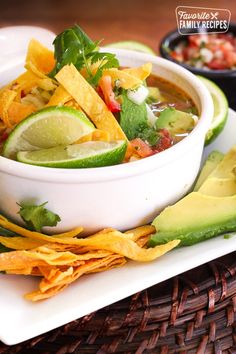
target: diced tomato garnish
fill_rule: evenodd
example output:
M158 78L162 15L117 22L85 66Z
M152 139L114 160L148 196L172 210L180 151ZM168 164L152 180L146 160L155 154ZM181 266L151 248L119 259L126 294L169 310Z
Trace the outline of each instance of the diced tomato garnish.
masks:
M219 59L215 58L217 59L214 59L208 63L208 67L211 69L216 70L223 70L228 68L228 66L225 60Z
M136 138L130 141L130 142L132 146L135 150L135 151L139 156L143 158L153 155L154 152L153 151L151 147L140 138Z
M153 152L156 153L163 151L167 149L173 145L173 140L168 130L166 129L162 129L159 131L159 135L160 137L158 143L153 148Z
M8 137L9 135L5 130L2 134L1 136L0 134L0 143L4 142Z
M105 102L108 108L111 112L119 112L121 111L121 107L120 103L116 100L115 95L112 88L112 81L110 76L108 75L103 75L99 82L99 86L102 92L104 99Z
M184 58L182 54L183 53L177 53L176 51L172 51L171 54L171 55L173 58L174 59L178 61L182 62Z
M24 98L26 95L25 91L23 89L21 92L21 98Z

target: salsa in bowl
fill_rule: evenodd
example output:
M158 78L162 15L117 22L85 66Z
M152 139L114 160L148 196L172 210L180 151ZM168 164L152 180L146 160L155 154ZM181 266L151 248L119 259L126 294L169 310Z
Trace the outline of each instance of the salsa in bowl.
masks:
M194 76L182 68L163 59L150 55L123 50L115 50L109 49L109 53L115 54L119 60L121 68L138 68L148 63L152 63L152 82L158 79L160 93L164 94L166 86L170 96L178 92L175 106L168 106L169 102L167 100L167 109L180 111L189 115L188 108L180 110L180 102L191 106L197 111L189 112L199 118L196 125L182 140L161 152L153 154L146 158L132 160L132 162L103 167L79 168L73 169L36 166L19 162L5 157L0 156L0 202L2 211L8 216L17 219L18 207L16 203L31 201L38 203L49 202L49 208L60 215L62 219L58 231L69 229L76 225L81 224L88 232L109 226L124 230L150 221L156 213L169 204L173 203L187 192L194 181L199 169L205 135L210 125L213 112L212 100L209 93L201 82ZM162 106L155 103L157 109L161 110Z
M236 23L230 23L228 33L216 34L208 32L191 35L180 35L177 29L167 33L163 39L162 39L159 47L161 55L165 58L181 65L195 74L203 76L215 82L225 93L229 101L230 107L236 108L235 98L232 94L235 88L236 66Z

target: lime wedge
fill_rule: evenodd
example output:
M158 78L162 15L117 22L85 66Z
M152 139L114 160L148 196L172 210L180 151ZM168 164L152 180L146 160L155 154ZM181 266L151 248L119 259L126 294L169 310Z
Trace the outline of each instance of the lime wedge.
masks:
M10 158L15 159L18 151L30 151L49 148L61 145L68 145L73 143L81 137L89 133L95 129L94 125L90 121L85 115L85 114L75 109L67 107L48 107L36 112L25 119L15 127L4 144L3 151L3 156Z
M134 41L121 41L119 42L111 43L105 46L108 47L120 49L124 49L136 51L154 55L158 55L153 51L153 49L144 44L140 42Z
M198 76L199 78L205 85L209 91L212 97L214 106L214 114L210 129L209 130L206 135L205 141L205 145L207 145L214 141L216 137L220 134L224 127L226 123L228 115L228 102L226 97L222 90L213 82L212 81L201 76Z
M35 151L23 151L17 153L17 160L24 163L48 167L63 168L83 168L98 167L118 164L122 162L124 158L127 146L127 141L121 141L107 142L99 141L91 141L83 143L66 146L61 146Z

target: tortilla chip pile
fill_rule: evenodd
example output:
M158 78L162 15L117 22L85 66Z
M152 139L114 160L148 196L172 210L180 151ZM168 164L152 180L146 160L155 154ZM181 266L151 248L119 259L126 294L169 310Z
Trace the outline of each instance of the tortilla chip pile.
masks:
M12 249L12 251L0 254L0 270L10 274L32 275L41 277L38 290L25 295L25 298L32 301L37 301L49 298L64 290L68 285L83 275L108 270L115 267L120 267L124 265L128 258L135 261L146 262L151 261L161 256L178 245L179 241L175 240L163 245L152 248L146 248L150 235L156 231L154 227L149 225L139 227L124 233L118 231L110 228L105 229L86 238L78 237L83 228L79 227L71 231L64 233L51 236L37 232L33 232L12 223L2 216L0 216L0 226L5 229L14 232L15 236L0 236L0 243L6 247Z

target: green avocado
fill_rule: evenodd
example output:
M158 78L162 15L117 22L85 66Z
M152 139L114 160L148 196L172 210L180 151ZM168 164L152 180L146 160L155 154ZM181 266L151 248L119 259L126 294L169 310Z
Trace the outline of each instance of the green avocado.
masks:
M218 165L212 172L209 176L209 177L226 178L235 178L235 174L234 174L233 170L236 164L236 145L234 146L233 146Z
M201 186L205 181L207 178L219 164L222 160L224 156L224 154L218 151L212 151L208 156L206 160L198 177L194 187L193 191L198 191Z
M229 232L236 231L236 195L225 197L219 197L204 195L198 192L193 192L188 195L172 206L168 207L157 216L153 222L153 225L157 228L157 233L152 236L149 242L150 247L176 239L181 239L181 246L187 246L211 238L220 234Z
M172 135L176 134L180 134L184 133L189 132L194 128L195 122L192 114L177 110L175 108L169 107L168 107L161 112L156 122L156 128L159 129L165 129L169 130Z
M230 149L230 150L216 166L214 169L213 165L222 158L220 153L215 152L212 156L213 160L208 158L208 167L208 172L210 171L210 167L212 167L212 171L208 176L203 182L198 189L199 192L203 194L208 195L222 197L231 196L236 194L236 178L234 172L233 174L233 169L235 165L236 161L236 148L234 147ZM204 173L203 168L202 173Z
M203 184L199 189L199 192L205 195L208 195L218 197L224 197L236 195L236 178L224 178L210 177L206 179L206 180Z
M146 103L151 104L151 103L164 102L164 99L161 94L159 88L155 87L147 87L149 92L148 95L147 100L146 98Z

